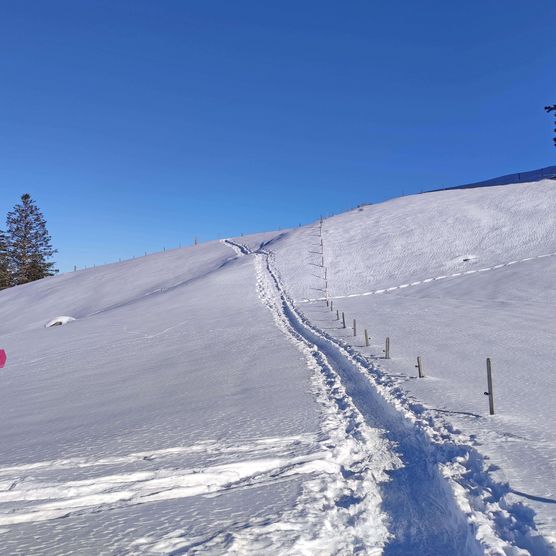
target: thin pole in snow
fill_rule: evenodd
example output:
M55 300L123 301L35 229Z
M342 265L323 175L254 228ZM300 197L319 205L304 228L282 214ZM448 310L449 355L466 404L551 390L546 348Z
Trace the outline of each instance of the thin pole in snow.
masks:
M357 319L353 319L353 335L355 336L357 335L356 320Z
M367 329L364 330L365 340L365 344L368 348L369 345L369 342L368 333Z
M343 311L342 314L342 318L343 328L346 328L345 317L345 315Z
M483 393L489 397L489 411L490 415L494 415L495 411L494 410L494 397L493 388L492 373L491 362L490 358L486 358L487 370L487 383L488 391Z
M390 359L390 339L388 336L386 339L385 345L385 349L384 351L385 355L385 359Z
M424 378L424 374L422 361L421 356L418 356L417 359L417 365L415 366L418 370L418 377L420 378Z

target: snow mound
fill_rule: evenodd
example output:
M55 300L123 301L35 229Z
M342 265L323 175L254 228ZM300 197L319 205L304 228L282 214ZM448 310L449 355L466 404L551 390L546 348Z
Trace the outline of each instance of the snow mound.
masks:
M47 328L57 326L62 326L72 321L75 321L76 319L70 316L60 316L48 322L45 326Z

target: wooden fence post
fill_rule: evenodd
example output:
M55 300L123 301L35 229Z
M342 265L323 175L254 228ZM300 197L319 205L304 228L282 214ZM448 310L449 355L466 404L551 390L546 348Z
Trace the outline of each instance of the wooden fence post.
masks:
M353 319L353 335L355 336L357 335L356 320L357 319Z
M342 318L343 328L346 328L345 317L345 315L343 311L342 314Z
M337 308L336 313L336 320L339 320L339 311Z
M390 339L388 336L386 339L385 345L385 349L384 351L385 355L385 359L390 359Z
M489 397L489 411L490 415L494 415L495 411L494 410L494 397L493 388L492 375L491 362L490 358L486 358L487 370L487 385L488 391L483 393Z
M333 309L333 302L331 299L330 304L330 310L332 313Z
M417 359L417 363L416 367L418 370L418 377L420 378L424 378L424 374L423 367L422 363L421 356L418 356Z
M364 330L365 340L365 344L368 348L369 344L369 341L367 329Z

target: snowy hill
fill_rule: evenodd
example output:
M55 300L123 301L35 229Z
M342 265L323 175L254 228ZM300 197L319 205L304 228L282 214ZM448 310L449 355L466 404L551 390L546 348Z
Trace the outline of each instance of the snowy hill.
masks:
M556 228L556 184L549 180L530 184L428 193L368 206L298 229L214 242L60 276L0 292L0 346L8 351L8 365L0 373L0 542L6 554L196 554L350 554L554 554L556 550L555 314ZM496 415L487 414L485 357L492 358ZM76 318L64 326L44 327L59 315ZM416 379L416 356L422 356L426 378ZM383 359L385 337L390 336L392 359ZM346 329L337 318L336 310L345 313Z

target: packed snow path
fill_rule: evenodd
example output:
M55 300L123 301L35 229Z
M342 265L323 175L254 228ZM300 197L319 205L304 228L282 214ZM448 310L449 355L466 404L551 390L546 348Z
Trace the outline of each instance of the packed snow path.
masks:
M265 298L276 297L279 302L268 306L277 313L275 320L285 319L287 325L284 330L295 340L310 348L321 373L335 375L342 385L349 401L383 445L385 439L400 465L391 464L389 470L382 459L382 466L376 469L376 478L387 473L388 479L367 483L365 496L379 497L381 502L374 515L386 520L388 532L381 552L385 554L450 554L456 555L521 553L552 554L552 550L542 537L537 536L531 515L524 512L520 504L510 504L504 498L508 488L495 483L489 476L482 456L469 444L456 444L457 431L435 429L423 414L404 411L396 399L387 400L388 394L376 379L379 370L370 361L348 345L316 327L297 309L285 290L273 260L273 253L261 248L255 253L247 246L231 240L225 240L239 255L255 254L259 274L266 273L269 280L258 280L266 286ZM355 529L363 527L360 520L369 520L369 515L362 512L354 515L349 525ZM367 528L379 527L379 521L366 523ZM380 547L366 545L366 552Z

